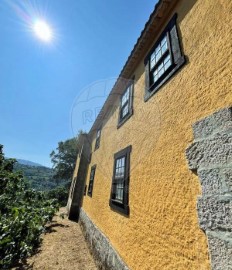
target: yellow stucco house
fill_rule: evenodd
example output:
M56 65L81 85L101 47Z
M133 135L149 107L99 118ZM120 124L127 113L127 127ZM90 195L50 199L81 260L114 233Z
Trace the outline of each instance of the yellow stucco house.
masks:
M159 0L138 39L103 107L88 134L81 135L79 139L80 149L67 206L70 219L78 219L100 269L167 270L232 270L232 95L231 91L232 51L232 0Z

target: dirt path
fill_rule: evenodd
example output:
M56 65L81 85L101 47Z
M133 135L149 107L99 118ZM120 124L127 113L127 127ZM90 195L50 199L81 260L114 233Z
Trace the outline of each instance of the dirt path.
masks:
M80 228L79 224L71 221L67 219L67 216L63 219L58 215L54 217L53 222L48 226L49 232L44 235L42 244L40 249L38 253L27 260L29 265L29 269L40 270L97 270L93 259L88 249L87 245ZM59 211L65 213L65 207Z

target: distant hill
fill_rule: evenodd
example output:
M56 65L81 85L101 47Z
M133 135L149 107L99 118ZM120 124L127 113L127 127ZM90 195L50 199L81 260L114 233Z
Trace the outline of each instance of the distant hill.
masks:
M23 164L21 165L26 165L38 167L38 166L43 167L45 167L40 164L30 161L22 159L17 159L18 163Z
M22 171L24 176L29 182L32 188L43 191L53 189L51 188L56 188L58 185L54 179L53 178L53 173L54 175L53 169L39 165L25 165L18 162L14 166L14 170L17 171Z

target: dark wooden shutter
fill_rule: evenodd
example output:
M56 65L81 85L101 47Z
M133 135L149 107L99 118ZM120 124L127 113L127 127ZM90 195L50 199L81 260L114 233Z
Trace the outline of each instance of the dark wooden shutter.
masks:
M176 24L174 24L171 29L170 31L170 35L172 51L174 62L176 65L181 57L181 53L179 41L178 37Z

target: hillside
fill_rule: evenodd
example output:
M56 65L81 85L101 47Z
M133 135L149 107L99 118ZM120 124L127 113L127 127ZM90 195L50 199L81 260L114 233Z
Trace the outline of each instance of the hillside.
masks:
M23 165L35 166L38 167L38 166L43 167L41 164L37 163L27 160L21 159L17 159L18 163L22 164Z
M53 169L41 166L35 166L20 164L19 162L15 164L14 169L22 171L26 179L28 179L29 183L30 183L32 188L34 188L38 190L42 190L42 191L51 189L57 187L57 183L52 179L53 175Z

